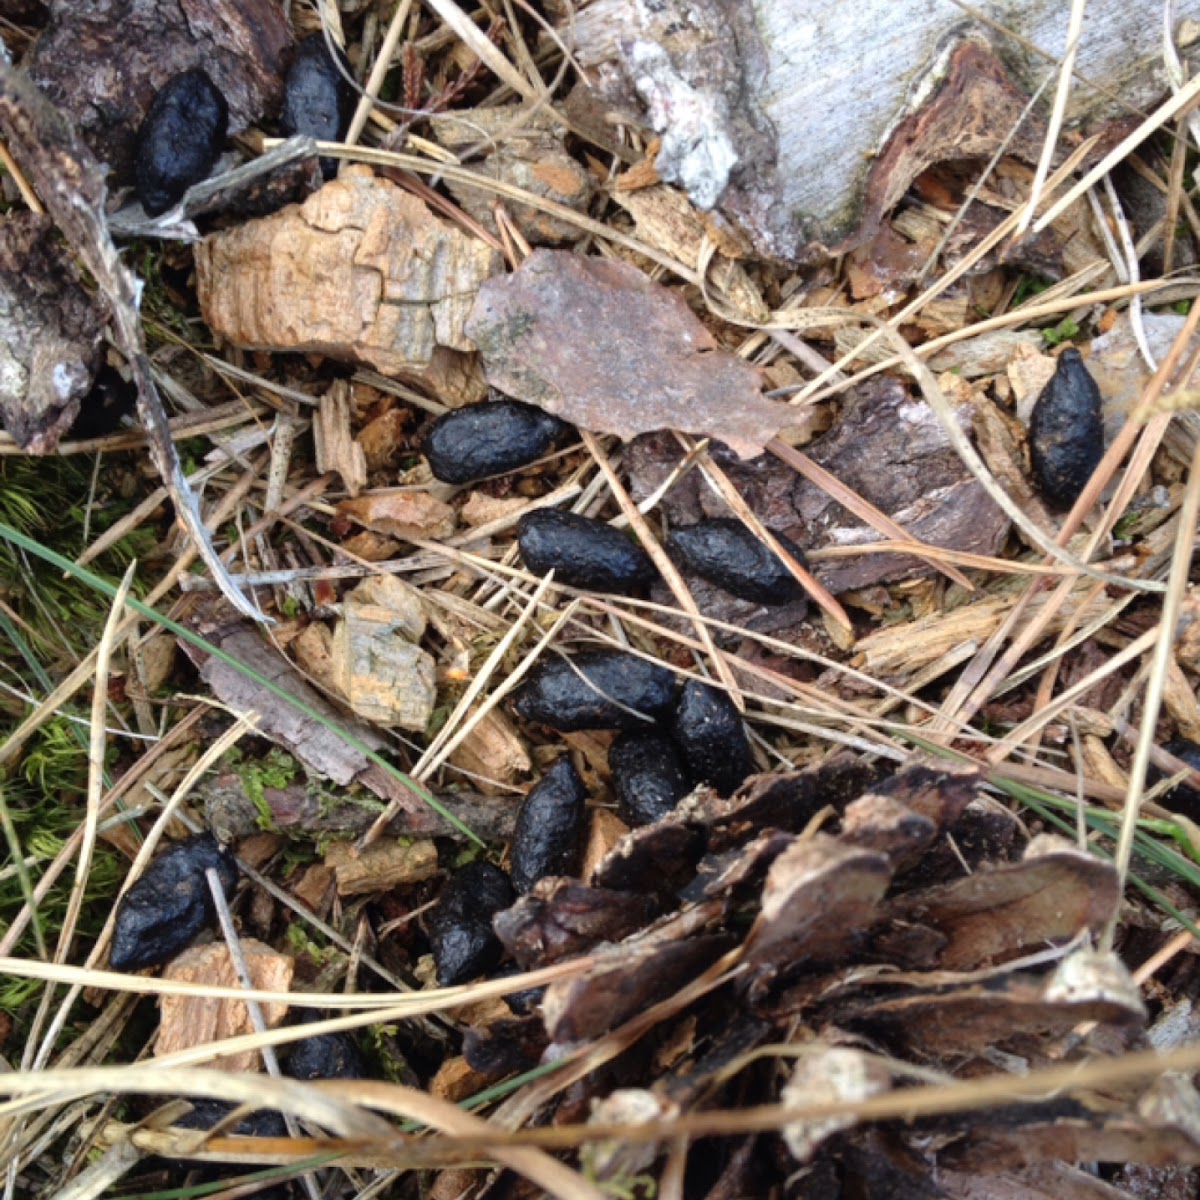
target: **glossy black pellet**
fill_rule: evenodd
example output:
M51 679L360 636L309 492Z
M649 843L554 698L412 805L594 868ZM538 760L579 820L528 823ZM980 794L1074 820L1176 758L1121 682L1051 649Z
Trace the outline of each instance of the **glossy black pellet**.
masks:
M228 129L228 107L225 99L203 68L194 68L171 79L157 94L139 130L135 169L137 194L146 213L153 217L167 211L181 199L189 187L208 177L218 158Z
M427 930L440 986L452 986L464 983L489 971L499 962L503 949L492 928L491 920L495 913L511 906L516 898L509 877L500 868L481 860L469 864L454 873L447 882L427 921Z
M516 471L546 454L570 427L555 417L534 406L511 400L501 400L472 405L446 414L437 420L426 435L424 449L432 472L437 479L452 484L466 484L491 476Z
M1059 356L1055 373L1040 395L1032 411L1029 434L1032 475L1038 491L1049 504L1060 509L1070 508L1078 498L1104 454L1102 407L1099 389L1083 362L1080 353L1072 347Z
M665 667L617 650L579 653L568 659L554 656L535 667L526 683L517 689L513 707L522 718L564 732L605 729L631 730L647 728L648 722L636 714L658 721L669 713L676 693L674 675Z
M517 524L518 545L525 566L539 576L554 568L556 581L576 588L627 595L640 595L647 591L657 573L647 553L624 533L601 521L554 509L540 509L525 514Z
M239 875L233 857L222 849L212 834L206 833L168 846L151 864L121 900L116 914L109 965L117 971L134 971L167 962L189 946L202 929L209 925L214 915L214 906L205 871L215 867L226 896L232 895Z
M279 1111L260 1108L245 1115L228 1132L236 1136L280 1138L288 1136L285 1120ZM178 1119L175 1124L184 1129L208 1130L226 1118L236 1108L233 1104L206 1098L191 1098L192 1110Z
M314 1036L297 1043L286 1063L285 1073L292 1078L303 1080L330 1079L352 1079L365 1077L365 1065L353 1037L347 1033L333 1033Z
M726 693L692 679L685 684L672 721L672 733L687 771L694 782L707 784L723 796L730 796L754 769L748 740L740 713Z
M323 33L319 32L309 36L299 44L286 78L284 98L279 124L284 136L308 136L320 141L336 142L342 140L351 116L353 96L351 89L331 55ZM320 160L322 172L329 179L336 173L337 161L327 157Z
M1183 781L1162 796L1161 802L1163 806L1179 813L1196 822L1200 822L1200 789ZM1200 744L1185 738L1176 738L1164 745L1162 749L1196 770L1200 770ZM1156 770L1154 774L1157 779L1164 778L1163 773Z
M806 597L804 591L780 558L739 521L734 519L714 519L675 529L667 538L667 550L680 565L736 596L759 604L776 606L800 602ZM800 563L804 563L802 552L791 540L776 532L777 541Z
M648 824L667 815L690 789L676 746L670 738L656 732L630 732L620 736L609 751L609 764L620 817L631 826Z
M539 879L549 875L573 875L578 868L585 830L587 792L570 759L564 756L553 763L538 784L529 792L520 808L511 846L511 867L513 886L520 895L528 892Z

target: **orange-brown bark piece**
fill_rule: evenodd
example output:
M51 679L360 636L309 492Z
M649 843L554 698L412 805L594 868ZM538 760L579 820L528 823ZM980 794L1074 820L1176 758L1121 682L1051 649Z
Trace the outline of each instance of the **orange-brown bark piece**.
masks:
M344 896L372 893L419 882L432 877L438 870L437 850L432 841L422 840L411 842L399 839L382 839L360 851L349 842L334 842L326 854L326 864L335 874L339 894Z
M418 374L429 366L438 347L464 352L472 349L462 329L479 285L498 268L499 257L490 247L435 216L422 201L362 167L350 167L301 204L209 237L196 250L198 294L205 319L216 334L241 347L320 352L336 358L367 363L386 374Z
M255 1032L245 1002L228 999L213 999L189 995L163 995L160 999L160 1024L154 1051L160 1057L203 1044L220 1041ZM228 988L238 986L239 981L227 947L219 942L189 948L168 964L163 973L164 980ZM241 948L255 989L277 992L289 991L294 971L294 961L290 956L278 954L268 946L253 939L243 939ZM260 1055L254 1050L217 1057L208 1066L233 1072L255 1071L261 1068ZM280 1002L260 1005L268 1028L278 1026L284 1019L288 1006Z

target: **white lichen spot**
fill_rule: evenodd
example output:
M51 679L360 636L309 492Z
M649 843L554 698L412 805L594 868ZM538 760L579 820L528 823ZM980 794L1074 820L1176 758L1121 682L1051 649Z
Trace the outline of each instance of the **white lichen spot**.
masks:
M646 106L651 125L663 140L655 165L664 181L680 184L700 210L712 209L721 199L738 158L724 120L709 96L695 88L679 75L662 47L650 41L638 40L631 45L630 60L636 90Z

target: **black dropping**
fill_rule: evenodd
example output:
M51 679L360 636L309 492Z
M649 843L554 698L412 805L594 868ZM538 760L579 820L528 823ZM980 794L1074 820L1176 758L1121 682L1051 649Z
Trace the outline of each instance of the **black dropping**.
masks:
M667 547L673 558L687 569L736 596L759 604L777 606L795 603L805 599L804 590L777 555L740 521L733 519L714 519L675 529L667 538ZM803 565L805 561L799 548L783 534L773 534L789 554Z
M499 962L504 949L492 929L492 917L496 913L511 906L516 898L508 876L493 864L480 860L461 868L450 877L427 921L427 931L441 987L459 985L488 972Z
M503 998L512 1012L521 1016L529 1016L541 1002L545 992L545 987L536 987L508 993ZM510 961L499 968L493 975L493 979L509 977L524 973L524 969L518 963Z
M172 78L157 94L139 130L136 160L136 192L148 216L154 217L173 207L190 187L208 176L216 162L225 139L228 126L228 107L225 99L203 68L195 68Z
M323 32L318 32L304 39L298 47L287 75L280 124L284 136L308 136L320 141L336 142L342 140L351 117L353 94L337 63L331 56ZM324 158L320 160L323 175L328 179L336 173L337 163L335 159Z
M246 1115L226 1132L237 1136L279 1138L287 1137L288 1133L283 1115L276 1110L260 1109ZM212 1099L191 1099L192 1111L179 1118L175 1123L182 1129L207 1130L212 1128L234 1111L235 1105Z
M1071 347L1060 355L1055 373L1040 395L1032 411L1029 434L1032 474L1035 485L1048 504L1061 509L1070 508L1078 498L1104 454L1102 410L1099 388L1085 366L1079 352Z
M308 1081L320 1079L351 1079L364 1078L366 1074L365 1064L354 1040L348 1033L330 1033L313 1036L296 1043L286 1064L285 1073L292 1078Z
M749 744L740 713L726 693L693 679L685 684L673 719L672 732L687 770L694 782L707 784L723 796L730 796L754 770Z
M578 867L585 829L587 792L570 759L564 756L553 763L539 783L529 792L520 809L511 845L511 869L513 886L520 895L527 892L544 876L573 875Z
M654 721L666 717L674 701L675 683L673 674L661 665L619 651L595 651L575 655L568 660L557 657L545 661L533 670L528 681L517 690L514 706L519 716L562 732L605 729L632 730L647 729L647 722L634 714L640 713Z
M501 400L476 404L447 413L436 421L426 435L424 449L432 472L437 479L450 484L466 484L491 476L516 471L546 454L569 428L564 422L536 407L512 400Z
M1200 822L1200 789L1185 782L1177 785L1163 795L1161 801L1164 806L1196 822ZM1196 770L1200 771L1200 744L1185 738L1177 738L1165 744L1162 749ZM1154 772L1158 779L1164 778L1163 772Z
M657 575L654 565L645 551L622 532L601 521L554 509L540 509L525 514L516 525L521 557L529 570L540 575L554 568L556 581L573 587L601 592L634 595L644 594Z
M80 410L67 436L72 439L90 439L104 436L119 430L124 417L132 413L136 404L136 390L131 382L127 382L115 368L106 364L101 368L91 389L81 402Z
M632 732L622 734L613 745L609 754L609 763L620 816L632 827L654 822L669 813L690 788L674 743L668 737L656 732Z
M135 971L167 962L189 946L214 917L214 906L205 871L215 867L226 896L232 895L238 880L237 864L209 832L168 846L151 864L121 900L116 915L109 965L117 971Z

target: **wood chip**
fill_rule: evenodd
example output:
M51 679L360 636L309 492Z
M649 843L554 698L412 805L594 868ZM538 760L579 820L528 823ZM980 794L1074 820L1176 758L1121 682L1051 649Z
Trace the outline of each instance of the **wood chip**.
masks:
M160 999L160 1025L155 1044L155 1055L164 1056L199 1045L223 1040L255 1032L248 1009L243 1001L205 998L189 995L162 995ZM165 980L221 987L238 987L239 981L227 947L219 942L188 948L162 971ZM289 991L294 971L294 960L253 939L243 939L241 948L255 989L279 992ZM217 1057L205 1066L233 1072L261 1070L261 1057L255 1050ZM260 1005L267 1025L272 1028L281 1024L289 1007L281 1003Z
M361 851L352 842L334 842L326 853L325 864L334 871L339 896L367 894L413 884L433 877L438 872L438 859L436 847L432 841L382 838Z
M332 664L334 685L358 715L375 724L423 731L428 724L436 699L436 665L431 655L417 645L425 630L425 610L419 591L391 576L377 576L364 581L345 597L342 617L335 629L332 644Z
M339 504L338 513L360 523L370 530L403 540L413 537L431 540L443 540L452 534L456 525L456 515L452 507L424 491L405 489L393 489L372 492Z
M320 352L341 359L366 362L385 374L419 374L431 364L436 346L470 352L472 348L462 329L479 285L499 267L499 256L491 248L435 216L422 201L360 166L350 166L302 204L211 236L196 249L197 287L204 318L216 334L241 347Z
M352 405L349 385L339 379L321 399L314 422L313 428L318 472L337 471L351 497L357 496L367 484L367 463L363 447L355 440L352 430Z
M512 722L502 710L494 708L475 724L468 735L450 755L450 762L475 776L472 782L486 795L507 795L508 789L494 785L511 784L531 771L532 763L524 743Z

